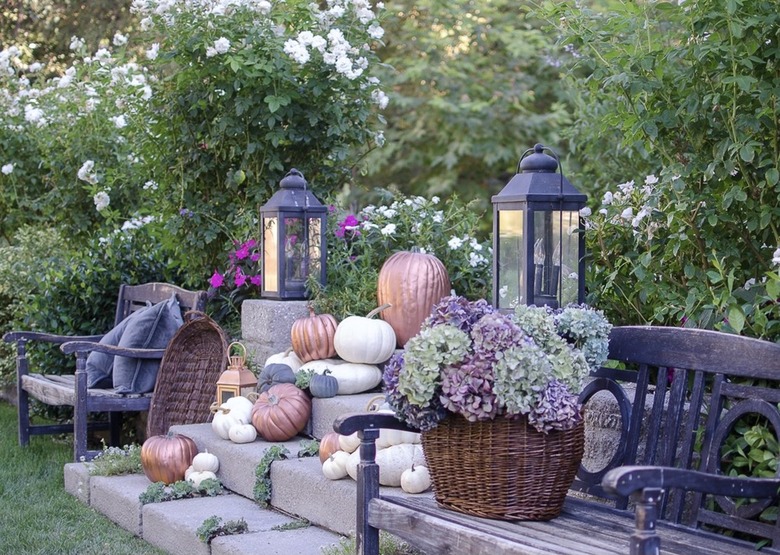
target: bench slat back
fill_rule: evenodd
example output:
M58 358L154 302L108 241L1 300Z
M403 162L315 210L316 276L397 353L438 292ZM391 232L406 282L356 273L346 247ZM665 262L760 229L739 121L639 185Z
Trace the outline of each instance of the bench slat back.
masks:
M721 473L724 457L731 457L724 444L732 440L735 426L750 426L767 422L774 438L780 437L780 344L705 330L640 326L615 327L610 336L610 360L620 364L621 369L603 368L592 375L594 379L580 395L586 407L595 398L610 398L619 427L620 439L607 466L600 469L581 468L573 488L603 498L608 498L599 485L606 470L623 465L659 465ZM777 507L777 499L737 505L729 500L671 491L664 500L662 515L664 519L693 526L704 523L767 538L780 546L780 527L767 521L757 522L756 517L770 507ZM627 508L627 499L614 500L617 508Z
M189 310L203 311L206 303L206 293L202 291L189 291L176 286L164 283L149 283L138 285L120 285L115 320L115 325L120 322L134 312L147 306L147 302L154 304L168 300L172 293L176 294L182 314Z

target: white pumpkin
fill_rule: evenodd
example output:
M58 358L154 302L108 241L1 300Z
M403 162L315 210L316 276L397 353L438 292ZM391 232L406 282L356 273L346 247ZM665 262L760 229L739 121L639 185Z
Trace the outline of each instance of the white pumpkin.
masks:
M330 480L338 480L348 476L346 466L349 456L350 455L343 451L336 451L328 457L322 466L323 475Z
M403 471L410 468L414 465L426 465L421 445L413 444L403 444L389 447L377 451L375 460L379 467L379 481L381 485L396 487L400 486ZM346 466L347 472L353 479L357 480L357 467L360 461L359 451L355 451L349 456Z
M257 431L254 425L250 423L246 424L238 424L230 428L229 433L229 438L232 442L241 444L254 442L257 437Z
M400 486L403 471L412 467L412 465L425 465L425 461L421 445L411 444L403 444L388 447L377 451L375 459L380 468L379 483L383 485L396 487Z
M212 422L212 428L219 437L226 440L229 439L229 432L232 427L239 424L244 424L248 422L243 420L239 416L228 409L222 409L220 405L214 414Z
M184 477L185 475L185 480L189 480L188 479L192 472L194 472L194 469L192 465L190 465L185 471Z
M193 459L191 467L196 471L210 471L216 473L219 468L219 460L215 455L206 451L197 454Z
M339 435L339 445L342 451L349 453L347 454L352 453L356 451L360 445L360 440L358 437L358 432L355 432L349 435Z
M390 429L386 429L382 428L376 442L376 449L383 449L394 445L409 444L421 444L421 435L415 432Z
M401 487L404 492L412 494L416 494L421 493L427 490L431 487L431 479L429 471L426 466L418 465L413 465L411 468L404 470L401 476Z
M299 370L311 370L318 374L323 374L326 370L330 370L330 375L336 378L339 384L338 395L350 395L364 392L374 388L382 382L382 372L376 365L355 363L337 359L323 359L310 361L302 365Z
M303 363L291 348L286 351L269 356L264 365L265 366L272 364L284 364L290 367L296 373Z
M396 335L391 325L387 321L371 318L390 305L384 305L368 313L367 317L353 316L347 317L338 324L334 337L334 346L338 356L348 362L357 363L377 364L388 360L393 354L396 344Z
M193 470L187 478L194 486L194 487L199 488L202 482L207 479L217 479L216 474L210 471L203 471L199 472Z
M247 398L239 395L230 398L221 405L220 406L223 410L227 409L241 420L247 423L251 421L251 413L254 403Z

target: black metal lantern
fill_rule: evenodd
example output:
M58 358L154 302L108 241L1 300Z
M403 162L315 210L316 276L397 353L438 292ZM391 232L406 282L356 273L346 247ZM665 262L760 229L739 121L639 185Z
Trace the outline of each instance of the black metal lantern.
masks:
M280 182L280 188L260 210L263 278L260 297L282 299L307 299L306 280L312 274L324 287L326 278L326 228L327 210L307 188L307 183L300 171L292 168Z
M516 174L498 195L492 196L493 212L493 306L506 311L516 304L525 304L557 308L572 303L584 303L584 227L579 212L585 205L588 196L579 192L558 170L560 160L550 148L537 144L522 155Z

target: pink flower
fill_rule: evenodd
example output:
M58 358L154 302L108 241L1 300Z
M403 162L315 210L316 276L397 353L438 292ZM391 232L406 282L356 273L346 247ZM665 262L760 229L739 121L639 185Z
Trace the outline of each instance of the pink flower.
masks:
M244 285L248 279L246 275L242 272L241 268L237 268L236 270L236 274L234 280L235 286L240 287Z
M215 270L214 274L211 277L209 281L211 286L215 288L221 287L224 283L224 276Z
M236 250L235 255L237 259L241 260L245 259L249 257L249 248L246 243L245 243L240 246L240 248Z
M262 276L260 275L257 275L250 277L250 280L251 284L259 287L262 283Z
M353 231L359 226L360 222L354 215L350 214L342 221L338 223L338 228L335 232L335 235L340 238L343 238L348 230Z
M260 259L260 254L256 252L250 256L251 261L256 262Z

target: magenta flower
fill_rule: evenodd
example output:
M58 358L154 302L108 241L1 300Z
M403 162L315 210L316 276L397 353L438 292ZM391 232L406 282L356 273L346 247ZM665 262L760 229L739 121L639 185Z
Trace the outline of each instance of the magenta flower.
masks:
M215 288L221 287L224 283L224 276L215 270L214 274L211 277L209 281L211 286Z
M250 280L251 284L259 287L262 283L262 276L260 275L257 275L250 277Z
M248 243L245 243L240 246L240 248L236 250L235 255L236 259L242 260L248 258L250 254L249 252L249 248Z
M354 215L350 214L343 221L339 222L338 227L335 232L335 235L340 238L344 238L348 230L353 231L359 226L360 222Z
M234 280L235 286L239 287L243 286L246 282L248 278L242 271L240 267L236 269L236 274Z

